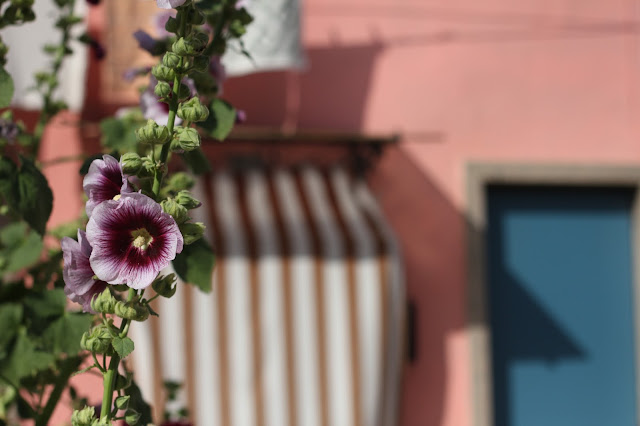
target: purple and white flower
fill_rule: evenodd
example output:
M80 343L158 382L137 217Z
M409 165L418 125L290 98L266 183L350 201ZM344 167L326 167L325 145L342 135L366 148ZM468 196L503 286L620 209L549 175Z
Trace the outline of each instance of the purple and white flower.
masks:
M156 0L157 4L158 7L164 9L174 9L182 5L187 1L185 0Z
M64 292L70 300L81 304L85 312L95 313L91 308L90 304L93 297L101 293L105 289L107 284L103 281L94 279L95 274L90 264L90 256L92 252L92 248L87 239L84 231L79 229L77 234L78 242L68 237L64 237L61 242L64 262L63 272L63 276L65 283Z
M129 186L126 176L123 175L121 164L113 157L109 155L104 155L102 160L97 159L92 162L89 168L88 172L83 181L83 188L88 198L85 208L88 216L91 217L93 211L97 205L107 200L111 200L120 194L132 192Z
M161 206L152 199L140 193L123 193L119 200L105 201L96 207L87 225L87 238L93 249L90 258L90 264L96 276L110 284L125 284L134 289L140 289L149 286L157 276L158 272L167 266L183 248L183 238L177 224L171 216L163 211Z

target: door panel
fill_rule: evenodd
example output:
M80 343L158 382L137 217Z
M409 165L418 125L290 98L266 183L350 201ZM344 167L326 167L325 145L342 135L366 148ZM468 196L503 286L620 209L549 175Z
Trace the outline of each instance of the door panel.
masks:
M631 189L607 188L489 186L488 194L488 272L495 422L497 426L579 426L636 425L635 362L632 281L632 230L631 211L634 194Z

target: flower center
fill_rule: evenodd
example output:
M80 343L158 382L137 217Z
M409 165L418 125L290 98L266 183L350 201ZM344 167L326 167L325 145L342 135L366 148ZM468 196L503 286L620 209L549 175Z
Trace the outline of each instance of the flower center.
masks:
M117 201L121 198L121 194L116 194L113 198L113 200Z
M130 233L133 238L132 242L134 247L139 248L145 251L153 240L153 238L146 229L142 228L134 230Z

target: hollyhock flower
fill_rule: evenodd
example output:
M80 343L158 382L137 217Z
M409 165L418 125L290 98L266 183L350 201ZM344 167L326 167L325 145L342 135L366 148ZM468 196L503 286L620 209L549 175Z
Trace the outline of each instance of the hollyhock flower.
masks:
M176 15L175 11L163 11L155 14L153 18L153 25L155 34L157 37L164 38L169 37L175 35L165 30L166 24L170 17L175 17Z
M86 205L87 216L91 217L93 211L97 205L107 200L111 200L118 195L122 193L133 192L130 188L127 180L123 173L120 163L113 157L109 155L104 155L102 160L97 159L92 162L89 168L88 172L83 181L83 188L88 198Z
M63 276L65 284L64 291L67 296L70 300L81 304L85 312L95 313L91 308L90 304L93 296L100 294L105 289L107 284L103 281L94 279L95 274L91 267L89 258L92 252L92 248L87 239L84 231L79 229L77 234L78 242L68 237L64 237L61 242L64 262L63 272Z
M151 71L151 67L147 66L143 66L145 67L138 67L130 68L124 71L122 75L123 79L128 82L132 81L137 77L146 75Z
M87 225L87 238L93 249L90 258L90 263L98 278L110 284L125 284L134 289L140 289L149 286L157 276L158 272L167 266L183 248L183 238L175 221L171 216L163 211L161 206L152 199L140 193L123 193L119 199L106 201L96 207Z
M182 5L187 1L185 0L156 0L157 4L158 7L164 9L174 9Z
M138 30L133 33L133 36L137 41L140 48L155 56L163 53L162 50L161 45L163 42L154 38L146 32L142 30Z

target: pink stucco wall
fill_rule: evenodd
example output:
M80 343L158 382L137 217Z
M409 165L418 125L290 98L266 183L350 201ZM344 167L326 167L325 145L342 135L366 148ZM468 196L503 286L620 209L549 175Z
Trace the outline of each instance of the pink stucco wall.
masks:
M225 88L228 99L246 111L252 124L363 131L373 133L400 133L400 145L386 151L371 180L400 239L405 257L409 297L417 306L417 359L407 365L402 395L401 426L466 426L471 424L470 356L465 313L465 164L472 161L547 163L640 163L640 49L637 5L630 0L523 0L451 1L385 0L305 0L304 5L304 40L311 67L302 73L265 73L231 80ZM67 201L57 201L56 214L65 214L59 205Z

